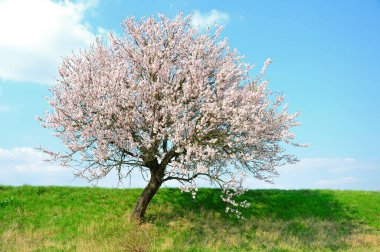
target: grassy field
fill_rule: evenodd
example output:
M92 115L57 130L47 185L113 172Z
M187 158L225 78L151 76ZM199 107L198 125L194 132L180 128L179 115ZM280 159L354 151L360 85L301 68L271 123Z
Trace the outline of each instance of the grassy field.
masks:
M66 187L36 187L26 186L18 187L0 186L0 251L380 251L380 192L313 190L253 190L246 193L244 197L252 203L251 207L242 212L246 219L240 220L224 214L225 205L219 200L220 191L209 189L201 189L195 201L189 194L182 193L177 189L160 189L148 209L145 222L141 226L128 222L128 214L136 198L142 190L135 189L74 188Z

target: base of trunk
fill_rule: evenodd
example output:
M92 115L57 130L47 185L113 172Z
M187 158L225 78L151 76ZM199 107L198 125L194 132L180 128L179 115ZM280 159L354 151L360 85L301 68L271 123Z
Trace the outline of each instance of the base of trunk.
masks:
M136 222L140 223L143 219L144 218L147 207L151 200L158 190L161 185L159 181L151 179L148 184L144 189L142 193L136 202L131 213L130 217L130 221Z

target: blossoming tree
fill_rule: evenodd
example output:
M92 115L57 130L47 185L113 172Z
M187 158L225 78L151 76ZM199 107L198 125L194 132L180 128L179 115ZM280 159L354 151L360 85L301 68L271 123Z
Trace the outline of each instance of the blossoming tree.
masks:
M125 36L121 38L110 35L107 43L99 40L90 48L65 58L60 68L56 85L51 89L52 97L48 100L53 109L40 119L44 127L54 129L56 135L67 147L67 152L59 153L44 150L65 166L78 165L78 176L92 181L100 179L115 170L121 179L135 170L148 175L148 183L135 204L131 214L132 219L141 220L152 198L163 183L175 179L183 184L182 190L196 190L197 179L203 177L223 189L222 200L235 206L247 206L246 202L238 202L234 196L243 192L242 182L248 173L261 180L269 180L276 172L276 166L296 161L295 157L284 153L282 142L293 144L294 135L289 129L299 124L295 120L296 114L288 114L282 96L274 96L267 88L267 82L263 78L267 66L272 62L269 58L255 78L248 77L251 67L243 62L237 51L229 48L226 40L220 40L221 28L212 31L200 32L191 25L191 16L184 17L180 14L173 19L163 16L138 20L130 18L123 22Z

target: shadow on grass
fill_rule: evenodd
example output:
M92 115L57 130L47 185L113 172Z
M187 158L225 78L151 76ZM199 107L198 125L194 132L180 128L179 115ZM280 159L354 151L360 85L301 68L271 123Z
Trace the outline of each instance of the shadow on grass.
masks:
M293 220L309 218L321 220L338 221L346 221L349 217L347 208L338 201L333 193L329 191L315 190L249 190L239 200L246 200L252 204L248 209L241 209L244 217L248 219L252 218L261 219L265 219L270 218L284 220ZM173 215L182 216L188 213L189 211L198 212L202 210L219 212L225 218L231 218L224 213L226 204L220 199L221 191L217 189L200 189L197 194L196 199L193 199L189 193L181 193L180 190L172 188L162 188L156 195L149 206L147 215L149 215L149 208L154 208L155 214L173 214L173 212L164 210L175 210ZM163 209L162 213L155 211ZM166 216L172 218L176 216Z
M177 223L189 221L187 228L178 232L182 232L181 237L185 237L195 244L199 244L222 237L226 240L233 238L245 249L252 249L252 240L262 249L275 248L276 244L288 244L293 249L298 248L307 249L328 248L333 250L348 248L350 237L359 229L355 221L349 216L347 206L341 204L332 191L314 190L251 190L242 195L241 200L246 200L252 204L248 209L241 209L245 220L240 220L235 217L225 213L225 205L220 198L221 190L200 189L195 200L189 193L181 193L178 189L162 188L149 205L145 221L166 229ZM228 236L224 235L223 230L228 230Z

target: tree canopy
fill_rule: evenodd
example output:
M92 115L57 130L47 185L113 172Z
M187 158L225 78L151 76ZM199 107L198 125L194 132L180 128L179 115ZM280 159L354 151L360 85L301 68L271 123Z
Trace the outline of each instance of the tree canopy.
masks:
M268 181L276 172L276 166L296 161L295 157L285 153L282 143L294 144L291 129L300 123L295 121L298 113L288 114L283 96L274 94L267 89L268 82L263 78L271 59L266 60L263 67L254 78L249 77L253 67L243 62L243 57L229 47L226 39L220 39L221 27L202 32L191 25L191 17L180 14L172 19L162 15L140 19L128 18L123 23L124 37L117 37L111 33L107 41L100 39L88 49L84 49L65 58L59 70L59 78L51 90L52 96L49 100L52 110L41 119L43 127L54 129L56 135L67 147L67 152L57 153L46 150L52 157L66 166L75 166L79 169L77 175L92 181L100 179L115 169L121 179L137 170L147 175L149 183L136 203L132 216L141 219L150 200L162 184L170 180L176 180L184 184L183 190L196 189L197 178L204 177L223 189L223 200L235 206L247 204L233 200L234 196L243 192L242 182L249 173L258 179Z

